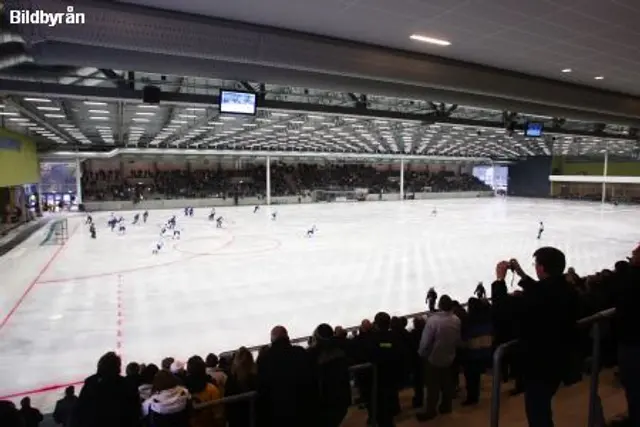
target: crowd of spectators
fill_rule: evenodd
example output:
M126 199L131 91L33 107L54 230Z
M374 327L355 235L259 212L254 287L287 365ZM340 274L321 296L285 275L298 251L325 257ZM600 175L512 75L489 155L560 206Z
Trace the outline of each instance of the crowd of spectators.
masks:
M213 170L203 169L162 171L136 170L130 171L128 175L122 176L119 171L84 171L82 178L84 199L97 201L186 198L228 198L236 196L249 197L264 196L266 169L265 165L254 165L238 170ZM380 193L399 192L399 171L379 170L372 166L353 164L314 165L308 164L289 165L282 163L276 163L271 166L271 190L273 196L298 196L318 189L329 190L352 191L356 189L366 189L371 193ZM452 171L428 172L406 171L405 176L405 189L407 193L413 192L490 191L490 188L472 175L463 174L457 175Z
M436 307L437 293L431 288L426 301L431 315L414 317L412 329L407 329L408 319L378 312L372 322L366 319L350 336L342 327L319 324L306 348L292 344L285 327L276 325L271 331L270 344L259 350L257 361L246 347L222 356L192 357L185 363L167 357L159 365L130 363L122 377L120 357L111 351L98 360L97 372L86 379L78 398L70 388L57 406L53 416L59 424L73 427L132 426L249 427L253 403L246 401L217 405L213 403L221 398L256 391L255 411L258 427L338 427L345 417L355 391L378 427L391 427L400 410L399 390L409 387L414 389L413 408L421 408L415 417L421 422L451 413L458 394L461 373L465 380L463 405L472 406L480 402L481 377L488 373L495 347L517 338L518 344L508 353L502 370L504 376L515 380L513 394L524 393L526 415L530 427L553 427L552 399L561 384L573 384L582 378L584 361L590 354L590 334L576 325L578 319L607 308L616 308L616 314L603 340L604 366L618 364L620 379L625 391L629 410L629 426L640 426L640 330L640 313L635 306L640 297L640 244L627 260L617 262L613 269L582 277L570 268L566 271L565 255L554 247L542 247L534 253L536 280L526 274L516 259L497 263L490 301L481 283L465 306L445 295L440 296ZM0 402L0 423L7 427L37 425L41 417L25 397L19 411L9 402ZM372 370L360 369L350 373L350 367L362 364L375 365L377 382L374 387ZM518 290L509 294L506 282L511 274L518 278Z

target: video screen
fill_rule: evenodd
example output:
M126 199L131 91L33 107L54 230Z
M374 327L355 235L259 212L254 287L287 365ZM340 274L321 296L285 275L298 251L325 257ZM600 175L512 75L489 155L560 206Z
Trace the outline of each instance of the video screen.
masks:
M256 114L256 93L220 90L220 113L225 114L231 114L254 115Z

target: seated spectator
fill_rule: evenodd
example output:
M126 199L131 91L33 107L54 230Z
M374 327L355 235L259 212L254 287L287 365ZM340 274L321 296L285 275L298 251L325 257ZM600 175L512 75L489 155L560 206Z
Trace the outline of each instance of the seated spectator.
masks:
M462 339L464 343L464 350L462 360L465 379L466 391L466 400L461 404L466 405L472 405L477 404L479 400L481 375L491 366L492 357L493 337L491 320L490 307L480 299L474 298L470 298L468 302L468 315L462 325Z
M454 303L448 295L442 295L439 300L438 307L439 311L428 318L422 335L418 352L423 359L425 364L424 376L427 393L427 398L425 411L417 415L418 420L424 421L437 417L436 408L440 400L439 414L447 414L451 412L454 393L454 387L452 369L457 350L461 342L461 320L453 313Z
M70 386L65 389L65 396L61 399L56 402L55 408L53 414L53 418L56 423L65 427L69 427L73 424L71 424L72 415L75 409L76 403L77 405L78 398L75 394L75 390L74 386Z
M190 427L224 427L225 423L224 418L223 405L212 405L211 403L222 398L222 394L217 387L210 382L210 378L206 372L206 366L204 360L198 356L192 356L187 363L187 367L186 386L191 396L193 407L190 417Z
M312 344L308 351L315 372L314 375L318 384L318 418L317 427L339 427L346 415L351 402L351 390L348 358L333 335L333 329L327 324L321 324L315 329Z
M301 347L291 345L287 330L281 326L275 326L271 332L271 345L258 359L258 403L261 419L267 427L297 427L311 424L317 415L314 410L316 406L316 391L310 359L306 351Z
M538 282L529 277L515 260L500 262L496 268L497 282L503 282L510 268L522 279L519 283L523 290L522 294L517 300L514 320L517 326L517 337L520 342L520 349L525 400L525 410L530 427L542 427L553 426L551 401L562 381L570 370L572 349L576 342L576 322L579 316L578 297L577 293L564 277L566 262L564 254L558 249L551 247L542 247L534 252L535 266Z
M83 388L80 393L74 414L72 418L72 425L79 427L110 427L117 426L126 427L138 425L140 417L140 402L136 390L120 375L121 369L121 358L113 352L108 352L100 358L97 368L97 373L85 379Z
M25 427L38 427L43 420L43 416L39 410L31 406L31 401L30 397L24 397L20 402L21 407L19 411Z
M227 375L219 366L219 359L215 354L211 353L206 356L206 373L214 380L216 385L224 397L227 379Z
M169 372L162 370L156 374L154 379L152 396L143 402L142 407L142 413L148 423L149 427L189 427L189 423L188 406L190 397L187 389L179 385L178 378Z
M154 364L149 364L141 371L140 386L138 387L138 391L141 401L145 401L152 395L153 383L155 376L159 372L159 368Z
M235 354L232 362L230 375L228 377L226 390L227 396L231 396L251 392L257 390L257 369L252 354L245 347L241 347ZM226 411L229 427L250 427L250 404L247 402L239 402L233 404L227 405Z

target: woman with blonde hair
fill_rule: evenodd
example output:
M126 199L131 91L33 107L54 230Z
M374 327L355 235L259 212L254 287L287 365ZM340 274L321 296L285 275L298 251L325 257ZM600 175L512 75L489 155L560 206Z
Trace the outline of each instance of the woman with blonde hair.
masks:
M230 396L249 392L257 390L257 371L255 362L252 354L246 347L241 347L235 354L231 366L231 372L227 380L226 395ZM226 408L229 427L246 427L250 425L250 406L249 402L238 402L240 403L230 404Z

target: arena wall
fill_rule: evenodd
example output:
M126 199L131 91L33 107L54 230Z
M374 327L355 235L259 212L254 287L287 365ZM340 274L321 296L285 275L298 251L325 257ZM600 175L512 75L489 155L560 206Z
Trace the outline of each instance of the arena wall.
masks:
M132 201L120 201L88 202L84 203L85 209L91 211L145 210L166 209L181 209L188 206L196 208L209 207L234 206L234 202L232 198L228 198L224 200L220 198L210 198L206 199L176 199L143 201L134 205ZM415 193L415 200L440 199L490 197L494 196L493 192L453 192L451 193ZM367 196L367 201L399 201L400 197L399 193L388 193L382 195L382 199L378 194L371 194ZM271 201L273 205L293 204L298 204L298 198L294 196L286 197L272 197ZM246 206L259 205L264 204L264 199L259 199L254 197L244 198L239 200L237 204ZM301 198L301 203L311 203L312 199L308 197Z
M5 187L37 183L40 179L38 159L35 144L30 139L23 135L8 130L0 127L0 187Z

